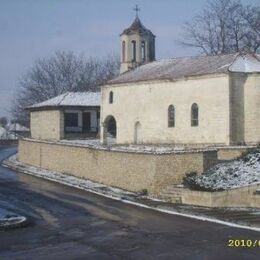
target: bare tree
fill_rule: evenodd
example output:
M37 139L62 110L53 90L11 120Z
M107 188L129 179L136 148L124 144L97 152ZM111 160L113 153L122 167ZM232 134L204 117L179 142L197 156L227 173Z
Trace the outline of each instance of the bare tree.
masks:
M101 85L118 74L119 70L119 58L116 56L108 56L102 59L94 58L87 58L83 55L78 56L71 52L57 52L53 57L37 59L32 68L25 73L20 79L17 91L14 97L13 105L11 109L11 113L14 120L24 125L28 125L29 119L29 114L23 109L26 107L31 105L51 98L69 91L77 92L80 91L99 91Z
M7 125L8 121L6 117L1 117L0 120L0 126L5 127Z
M206 8L202 12L202 13L194 17L191 22L185 23L183 39L181 42L184 46L198 48L203 53L208 55L211 54L221 54L244 51L258 52L260 45L260 6L244 6L239 0L214 0L209 2Z

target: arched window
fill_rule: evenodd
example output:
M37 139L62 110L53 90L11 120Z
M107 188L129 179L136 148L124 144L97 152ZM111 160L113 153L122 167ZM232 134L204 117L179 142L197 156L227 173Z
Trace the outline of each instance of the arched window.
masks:
M198 126L199 124L199 109L197 104L195 102L191 107L191 126Z
M144 62L146 59L146 50L145 41L142 41L141 45L141 49L142 61Z
M175 127L175 109L173 105L170 105L168 108L168 127Z
M109 104L112 104L113 102L113 93L114 92L110 91L109 96Z
M136 41L133 40L131 43L132 43L132 61L135 62L136 60Z
M122 44L122 62L125 62L125 41L123 41Z

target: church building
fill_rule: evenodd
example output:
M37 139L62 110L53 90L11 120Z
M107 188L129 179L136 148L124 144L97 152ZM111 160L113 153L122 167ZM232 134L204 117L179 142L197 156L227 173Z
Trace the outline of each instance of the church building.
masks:
M106 145L112 138L116 144L154 144L231 145L258 144L260 139L260 58L257 54L245 53L237 53L213 56L200 56L175 58L155 61L155 35L142 24L137 15L131 26L123 31L121 35L121 62L120 75L102 87L101 100L101 142Z

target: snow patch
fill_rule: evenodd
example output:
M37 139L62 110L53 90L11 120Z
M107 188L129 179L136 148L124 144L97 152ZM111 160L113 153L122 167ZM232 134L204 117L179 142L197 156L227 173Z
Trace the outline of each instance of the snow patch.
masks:
M260 61L252 55L241 55L237 57L233 63L229 68L230 71L235 72L245 72L243 73L249 72L247 73L254 72L260 72Z
M129 145L121 145L111 144L107 146L101 144L100 140L98 139L87 139L83 140L61 140L60 143L85 147L98 149L105 150L123 152L139 153L160 154L182 153L193 152L211 151L215 151L217 149L214 147L187 147L183 145L166 144L164 145L133 145L135 144Z
M42 178L54 181L70 186L90 191L90 190L94 191L98 190L100 192L104 193L108 193L112 195L122 196L123 197L136 196L136 194L132 192L126 191L119 188L117 188L94 182L90 180L80 178L67 174L48 170L37 167L24 164L17 161L17 154L14 155L10 157L9 157L8 161L5 162L7 166L9 162L13 165L23 168L23 172Z
M11 227L18 226L20 224L21 224L27 220L26 217L18 215L5 209L1 208L0 209L0 230L3 229Z
M260 149L250 153L242 158L238 160L218 164L210 169L204 174L200 176L196 176L190 177L191 181L197 186L197 185L203 189L215 191L220 190L225 190L233 188L237 188L260 183Z

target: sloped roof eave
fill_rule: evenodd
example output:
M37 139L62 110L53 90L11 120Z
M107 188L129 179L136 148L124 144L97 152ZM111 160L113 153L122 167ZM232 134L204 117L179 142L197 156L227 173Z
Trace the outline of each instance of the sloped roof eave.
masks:
M132 84L141 83L147 82L147 83L166 82L173 82L185 80L191 80L203 77L203 78L207 76L212 78L213 77L218 77L225 76L229 74L229 73L228 69L227 71L218 72L201 74L197 75L189 75L181 77L175 78L162 78L148 79L132 81L113 82L109 83L111 82L106 83L103 87L108 87L115 86Z
M100 108L100 104L99 106L88 105L90 106L82 105L44 105L46 106L30 107L26 107L25 110L27 110L31 112L35 111L50 110L63 110L67 108L72 109L96 109Z

